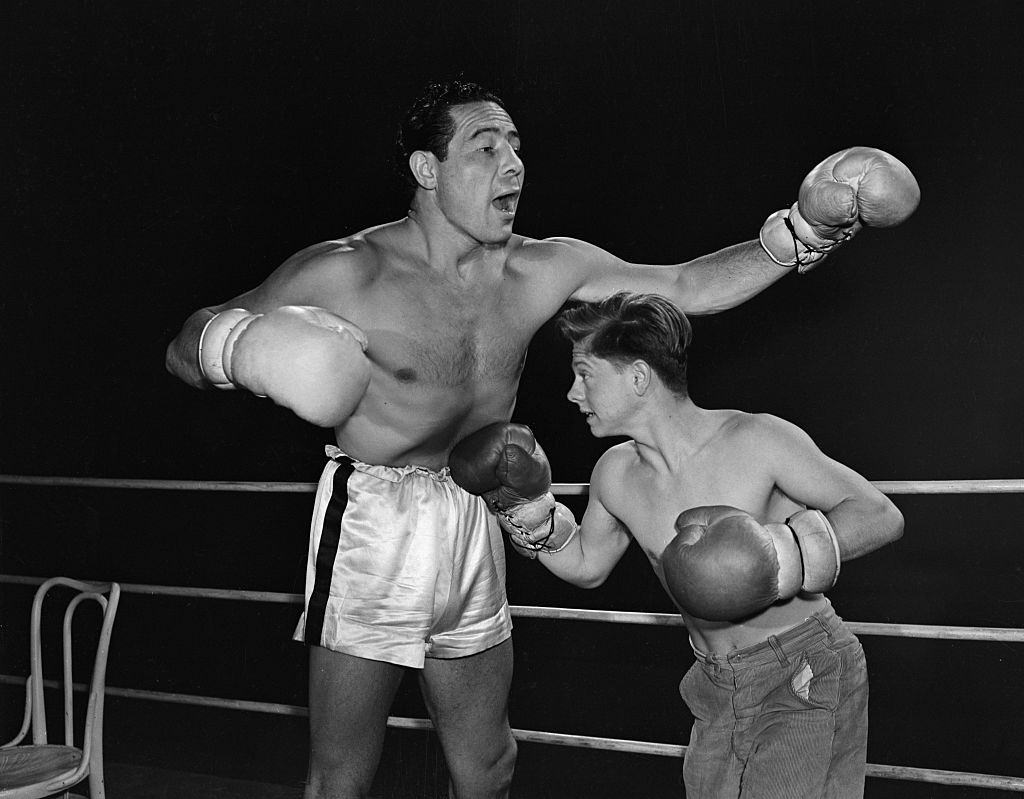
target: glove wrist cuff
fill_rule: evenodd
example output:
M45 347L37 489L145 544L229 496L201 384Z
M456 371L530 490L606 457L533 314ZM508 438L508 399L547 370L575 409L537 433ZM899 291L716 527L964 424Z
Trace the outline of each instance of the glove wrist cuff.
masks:
M841 556L838 539L831 523L822 511L814 509L805 509L797 512L787 519L787 524L793 531L798 543L803 564L803 580L802 589L807 592L820 593L829 590L837 581L841 565Z
M233 308L217 313L208 320L201 331L197 346L197 360L200 374L202 378L217 388L227 390L236 389L228 373L229 366L224 363L226 345L229 337L237 326L245 320L254 316L251 312L240 308Z

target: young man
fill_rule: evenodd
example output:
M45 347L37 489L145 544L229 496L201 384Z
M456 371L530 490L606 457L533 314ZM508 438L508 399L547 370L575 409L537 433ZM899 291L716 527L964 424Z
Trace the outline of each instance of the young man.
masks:
M631 265L587 242L564 238L539 240L513 234L512 227L524 182L519 133L499 98L470 83L431 85L410 110L399 135L399 160L413 191L408 217L300 251L254 289L192 314L167 351L167 369L194 387L242 388L270 398L312 423L333 428L335 440L318 491L311 532L305 609L296 634L310 645L310 778L307 797L363 797L371 784L383 742L389 708L405 668L419 668L423 693L448 763L455 797L506 796L516 753L505 706L512 668L511 625L504 590L504 559L499 527L483 502L451 483L445 464L455 442L489 423L510 419L528 342L568 299L593 300L624 289L661 292L692 313L711 313L737 305L799 265L802 270L867 224L895 224L875 210L860 215L858 201L871 195L902 219L916 207L916 182L903 165L882 152L855 147L858 176L819 175L849 197L849 205L823 227L811 203L773 214L755 240L676 266Z
M538 522L553 503L549 494L498 515L515 545L559 577L585 588L602 584L634 538L684 615L697 660L681 682L681 692L695 719L683 768L688 799L844 797L863 796L867 729L867 674L862 648L821 592L835 583L840 563L899 539L904 521L895 506L863 477L823 454L800 428L771 415L699 408L688 395L686 370L690 325L675 305L661 296L620 294L564 311L558 325L573 344L572 366L575 378L567 398L579 406L594 436L628 435L631 439L604 452L592 472L587 509L578 530L558 504L550 521Z

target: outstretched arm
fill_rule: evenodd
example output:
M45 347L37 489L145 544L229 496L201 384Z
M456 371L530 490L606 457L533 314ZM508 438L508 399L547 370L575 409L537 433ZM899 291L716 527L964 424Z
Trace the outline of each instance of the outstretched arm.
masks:
M669 298L687 314L700 315L716 313L736 306L756 295L792 270L773 261L756 240L734 245L687 262L675 265L644 265L627 263L600 248L581 241L569 239L554 239L571 254L565 259L579 265L580 284L570 299L585 301L596 301L619 291L660 294Z
M602 493L608 489L605 485L607 470L600 459L591 478L588 505L577 533L567 545L556 552L539 551L537 560L555 575L566 581L583 588L596 588L605 581L628 547L631 539L628 529L607 510L602 500Z
M714 313L736 306L760 292L793 269L805 273L866 226L889 227L901 223L913 213L920 199L920 190L910 170L893 156L873 148L853 147L830 156L815 167L802 183L796 204L770 215L763 225L756 240L729 247L691 261L670 266L652 266L627 263L594 246L572 239L552 239L569 251L564 260L575 267L576 285L571 299L588 301L600 299L618 291L659 293L672 299L683 311L694 315Z

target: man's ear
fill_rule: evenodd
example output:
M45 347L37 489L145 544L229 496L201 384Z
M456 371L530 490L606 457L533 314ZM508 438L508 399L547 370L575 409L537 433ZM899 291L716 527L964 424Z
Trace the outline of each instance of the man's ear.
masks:
M424 189L433 190L437 184L437 160L433 153L428 151L416 150L409 156L409 167L417 183Z
M650 366L646 361L640 360L636 360L630 365L633 389L638 396L642 396L650 389L652 374L652 370Z

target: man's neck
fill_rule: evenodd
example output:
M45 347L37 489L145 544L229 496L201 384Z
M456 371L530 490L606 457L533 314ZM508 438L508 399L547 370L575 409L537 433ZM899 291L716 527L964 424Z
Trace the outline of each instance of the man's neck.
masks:
M453 226L436 208L428 203L414 202L408 213L408 220L415 248L424 264L434 270L441 272L462 272L477 262L490 251L503 249L503 245L486 245Z

